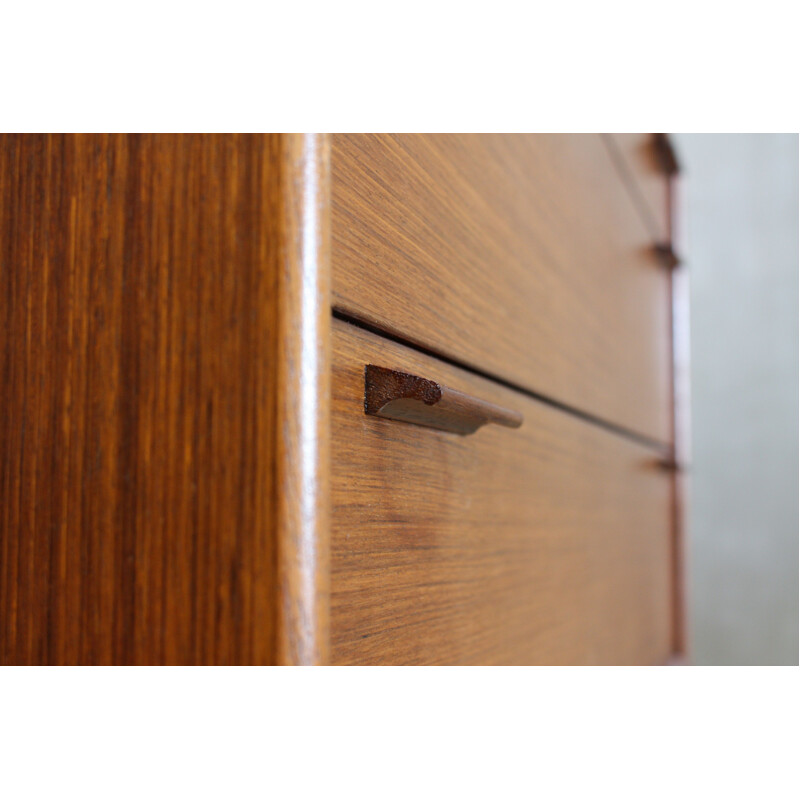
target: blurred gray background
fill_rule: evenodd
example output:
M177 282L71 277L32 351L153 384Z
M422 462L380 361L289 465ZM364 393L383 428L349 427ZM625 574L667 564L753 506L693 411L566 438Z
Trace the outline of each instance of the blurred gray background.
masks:
M690 661L696 664L798 664L798 137L794 134L679 134L672 137L681 160L686 254L690 287L691 369L691 453L687 566Z

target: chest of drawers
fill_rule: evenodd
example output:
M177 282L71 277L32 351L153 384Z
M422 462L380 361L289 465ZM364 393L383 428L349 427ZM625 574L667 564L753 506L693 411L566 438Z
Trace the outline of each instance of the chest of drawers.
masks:
M0 152L0 231L2 235L5 421L2 425L0 657L3 663L281 663L416 664L665 663L681 649L680 563L672 376L671 150L662 137L627 135L409 135L7 136Z

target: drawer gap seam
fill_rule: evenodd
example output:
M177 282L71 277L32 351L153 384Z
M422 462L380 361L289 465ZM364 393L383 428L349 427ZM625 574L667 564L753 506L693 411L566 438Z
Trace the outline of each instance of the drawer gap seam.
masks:
M672 458L672 449L668 444L597 416L482 369L418 343L366 321L334 305L332 309L332 317L336 319L403 346L476 376L500 385L569 415L658 452L668 460Z

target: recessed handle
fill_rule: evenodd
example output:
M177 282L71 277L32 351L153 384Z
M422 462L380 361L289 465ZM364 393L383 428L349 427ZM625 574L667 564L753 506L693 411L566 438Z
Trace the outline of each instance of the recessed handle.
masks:
M410 423L465 435L472 433L487 423L495 423L506 427L519 428L524 418L519 412L507 409L444 386L434 381L391 369L367 364L365 368L365 391L364 406L366 414Z

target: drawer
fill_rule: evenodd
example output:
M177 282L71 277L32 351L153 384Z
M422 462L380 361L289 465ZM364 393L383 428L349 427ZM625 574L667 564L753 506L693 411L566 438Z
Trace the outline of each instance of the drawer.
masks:
M658 441L669 441L669 275L654 253L654 241L601 135L337 135L332 142L332 232L333 304L338 311L445 357Z
M331 644L334 664L497 664L663 663L670 652L670 491L668 475L658 468L656 451L521 394L336 319L333 323ZM364 395L365 368L369 364L423 376L470 396L523 414L523 425L516 429L490 424L466 436L365 414Z
M666 243L670 241L670 208L669 185L664 165L660 159L655 134L643 133L614 133L605 136L613 158L617 161L621 172L635 197L644 220L657 242Z

